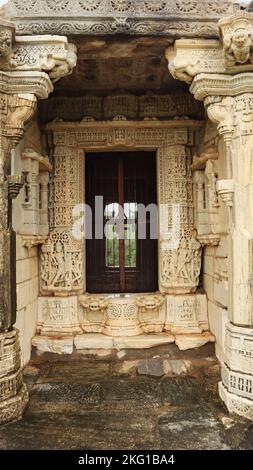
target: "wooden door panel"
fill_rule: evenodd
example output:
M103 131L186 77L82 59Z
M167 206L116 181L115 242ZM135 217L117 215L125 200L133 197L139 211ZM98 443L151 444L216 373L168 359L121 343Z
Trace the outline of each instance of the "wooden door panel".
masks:
M111 209L113 202L117 211L117 204L121 202L127 215L131 214L134 221L134 213L136 205L141 203L146 206L157 201L156 194L156 160L154 152L125 152L123 153L94 153L86 154L86 202L92 208L93 218L93 240L86 240L87 264L87 291L93 293L146 292L157 291L158 251L157 240L149 240L149 219L146 224L148 236L146 240L130 239L138 229L138 224L125 225L125 240L111 243L106 241L105 237L101 240L96 240L94 236L95 232L95 195L104 197L104 208Z

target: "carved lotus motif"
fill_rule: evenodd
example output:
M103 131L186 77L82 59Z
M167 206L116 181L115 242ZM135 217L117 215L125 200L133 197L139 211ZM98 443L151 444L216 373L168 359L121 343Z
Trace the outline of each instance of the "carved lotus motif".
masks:
M111 0L111 5L113 9L114 10L118 12L126 12L131 8L132 4L132 0Z
M177 7L178 11L185 13L195 12L199 11L199 2L198 2L194 0L193 1L187 0L179 0L175 2Z
M56 11L61 11L65 10L69 3L69 0L47 0L47 5L51 10Z
M100 6L102 2L102 0L80 0L79 3L79 4L83 10L88 11L86 12L91 12L97 10Z
M228 5L223 2L219 1L221 0L217 0L215 1L213 0L208 2L206 7L208 12L212 12L220 15L228 12Z
M21 2L18 0L14 0L14 4L17 10L24 12L25 12L29 11L33 9L37 2L37 0L27 0L23 2Z
M167 2L163 0L149 0L145 1L145 6L148 11L155 12L159 12L164 10L166 6Z

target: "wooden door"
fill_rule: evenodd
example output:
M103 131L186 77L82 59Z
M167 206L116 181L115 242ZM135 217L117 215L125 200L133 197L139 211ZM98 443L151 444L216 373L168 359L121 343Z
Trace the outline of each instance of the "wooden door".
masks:
M150 213L142 217L138 211L138 203L146 207L157 202L156 191L156 156L154 152L133 152L121 153L94 153L86 154L86 203L91 207L93 216L92 225L92 239L86 241L87 265L87 291L91 293L103 293L152 292L157 290L158 262L158 244L157 239L150 239ZM103 196L103 227L106 231L102 239L96 239L95 234L96 223L95 210L95 196ZM147 235L146 239L140 239L140 229L144 223ZM120 213L119 207L125 208Z

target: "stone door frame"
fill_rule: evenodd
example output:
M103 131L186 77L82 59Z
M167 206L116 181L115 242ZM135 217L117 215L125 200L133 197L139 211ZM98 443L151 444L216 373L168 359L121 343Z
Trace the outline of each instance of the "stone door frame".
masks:
M88 119L79 123L55 122L49 123L46 127L47 133L52 133L54 150L54 159L75 159L78 163L75 167L75 175L65 175L69 181L63 178L62 174L55 175L51 180L51 189L53 184L55 190L58 185L63 188L63 183L71 185L71 176L74 182L78 177L78 192L71 198L68 193L63 193L61 202L55 195L53 200L51 196L50 219L51 231L69 229L69 221L71 221L73 207L77 204L85 203L84 191L85 161L85 153L117 151L155 151L157 156L157 183L158 205L173 202L166 199L166 177L164 180L165 166L170 164L170 157L174 154L183 153L188 149L196 144L196 134L203 125L203 121L185 119L162 121L155 119L140 121L132 121L119 118L111 121L97 121ZM185 293L195 291L197 286L178 286L167 287L162 285L161 264L162 247L166 242L160 233L158 253L159 264L158 268L159 288L160 293ZM85 281L86 270L83 268L82 278L83 286L79 284L71 291L67 289L55 289L54 294L60 293L69 295L78 293L79 294L86 290ZM182 221L193 228L193 213L189 220ZM82 254L84 261L83 266L85 266L85 244L83 244ZM64 221L60 214L61 210L66 212ZM190 201L182 201L184 205ZM178 168L175 169L178 177ZM51 191L54 196L56 191ZM46 290L42 286L42 292Z

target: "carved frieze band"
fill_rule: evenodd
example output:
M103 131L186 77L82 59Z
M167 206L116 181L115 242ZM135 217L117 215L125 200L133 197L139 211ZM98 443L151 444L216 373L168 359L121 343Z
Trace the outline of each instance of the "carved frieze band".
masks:
M145 333L159 333L166 331L174 334L195 333L200 333L208 329L207 306L206 295L201 294L176 296L164 296L158 293L148 294L130 295L123 298L103 295L87 294L65 298L57 297L40 297L38 311L38 334L55 336L85 333L102 333L109 336L133 336Z
M122 120L117 118L113 121L96 122L84 121L80 123L60 123L54 122L47 125L47 129L54 132L54 146L81 148L89 149L90 148L109 148L113 146L150 147L154 149L165 146L178 144L183 145L194 145L194 131L203 125L202 121L183 120L161 121L157 120L137 121L132 121Z
M25 3L21 0L11 0L5 8L5 16L16 21L18 33L25 34L93 34L97 35L122 33L133 34L154 34L158 35L165 34L174 34L179 31L184 33L184 35L217 36L218 32L217 20L222 16L232 14L235 8L229 0L221 3L217 0L213 1L207 0L200 2L193 0L187 2L180 0L100 0L45 0L41 1L35 0L30 0ZM66 21L61 20L63 15Z

